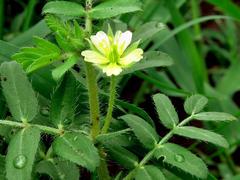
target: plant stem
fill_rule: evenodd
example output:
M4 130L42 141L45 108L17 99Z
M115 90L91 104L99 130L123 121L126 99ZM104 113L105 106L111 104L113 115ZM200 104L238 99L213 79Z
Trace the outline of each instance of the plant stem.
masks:
M4 23L4 0L1 0L0 3L0 39L3 39Z
M93 65L87 62L85 62L86 71L86 75L88 91L89 98L90 112L90 117L92 124L91 132L93 140L99 134L100 130L99 120L100 112L99 104L98 89L96 77L96 73L94 68ZM87 12L85 23L85 28L86 30L89 34L90 35L92 31L92 21L90 17ZM87 11L91 10L92 6L92 0L86 0L86 11Z
M106 118L104 122L104 125L102 129L102 134L107 133L108 129L109 129L112 118L113 108L114 110L114 105L116 94L116 87L117 83L116 78L115 76L111 76L110 87L110 95L109 100L107 113Z
M92 124L91 133L93 140L99 134L100 130L99 118L100 114L99 106L98 89L96 77L96 73L94 67L89 63L87 62L85 63L86 67L86 75L88 91L89 98L90 112L90 117Z
M88 91L89 96L90 114L90 118L92 122L91 134L93 139L100 133L100 126L99 122L100 112L99 104L98 89L97 83L96 74L95 70L92 64L85 62L86 70L86 75ZM100 156L101 160L100 159L100 164L97 171L98 172L98 176L100 180L110 180L109 172L107 166L104 153L102 149L100 147L99 152ZM87 12L85 23L85 29L89 34L89 36L92 32L92 21L90 17ZM92 0L86 0L86 11L88 12L92 7Z
M98 176L99 176L99 180L109 180L111 179L109 173L106 161L106 155L103 149L100 147L99 149L100 159L101 157L100 161L100 165L97 170Z
M155 147L156 148L154 148L149 152L147 154L142 160L139 164L139 166L142 166L148 162L152 157L157 149L161 148L161 144L162 145L168 141L174 134L174 129L185 125L186 124L195 116L193 115L189 116L189 117L185 119L169 132L163 137Z
M51 127L35 124L24 123L11 121L7 120L0 120L0 125L5 125L9 126L22 128L29 127L29 126L32 127L36 127L43 131L44 132L51 134L55 134L59 135L63 133L63 131L62 130Z

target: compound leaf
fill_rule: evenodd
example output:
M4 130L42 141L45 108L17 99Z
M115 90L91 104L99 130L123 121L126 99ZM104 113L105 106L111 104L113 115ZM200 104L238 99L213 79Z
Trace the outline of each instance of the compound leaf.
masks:
M82 134L78 133L72 133L68 132L70 133L65 133L64 135L57 138L56 139L53 144L53 148L55 153L60 156L77 164L86 168L91 171L94 171L97 166L98 166L99 162L99 157L98 152L93 143L88 137Z

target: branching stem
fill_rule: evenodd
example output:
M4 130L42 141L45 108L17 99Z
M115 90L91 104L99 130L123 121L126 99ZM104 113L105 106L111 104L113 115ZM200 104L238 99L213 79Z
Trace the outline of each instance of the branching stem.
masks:
M25 123L12 121L6 120L0 120L0 125L5 125L9 126L22 128L29 127L34 127L38 128L42 131L46 133L57 135L59 135L63 134L63 131L62 130L51 127L46 126L42 125L35 124Z
M193 115L189 116L189 117L185 119L174 128L168 133L156 144L155 148L154 148L149 152L147 154L142 160L139 164L139 166L143 166L144 165L152 158L154 154L157 149L161 148L161 146L169 140L174 134L174 129L179 127L183 126L193 119L194 115Z

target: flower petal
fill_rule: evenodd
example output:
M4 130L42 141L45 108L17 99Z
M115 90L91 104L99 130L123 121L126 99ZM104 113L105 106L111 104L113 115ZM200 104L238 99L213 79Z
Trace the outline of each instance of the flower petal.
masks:
M132 32L128 31L127 31L123 33L121 31L117 31L115 36L114 39L114 45L118 46L117 47L118 52L120 56L122 55L125 50L129 45L131 43L132 37Z
M136 62L140 61L143 57L143 50L140 48L138 48L134 50L125 56L126 57L120 58L120 59L119 63L124 66L127 66L135 62Z
M86 51L82 51L81 55L85 57L84 60L88 62L90 62L96 64L105 64L109 62L109 60L105 57L100 54L100 53L90 50L84 50Z
M107 76L112 76L113 75L117 76L118 75L122 72L122 68L116 64L110 64L106 66L101 66L102 69L104 73L106 73Z
M103 55L108 56L108 55L110 51L110 42L109 38L106 34L105 32L101 31L97 33L97 34L90 37L91 40L94 45Z

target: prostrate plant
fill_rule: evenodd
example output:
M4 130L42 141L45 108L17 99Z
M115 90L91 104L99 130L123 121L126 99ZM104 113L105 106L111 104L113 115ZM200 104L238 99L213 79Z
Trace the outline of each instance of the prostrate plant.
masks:
M116 86L122 76L144 69L172 65L172 60L168 55L155 51L142 52L141 45L141 33L137 32L132 35L131 31L113 29L109 25L107 35L103 30L105 25L93 26L92 19L101 23L101 20L122 14L141 10L141 3L137 0L132 0L127 3L123 0L110 0L102 2L92 8L92 0L87 0L85 8L80 4L64 1L49 2L44 6L45 21L53 33L49 40L38 37L34 37L35 47L24 47L12 57L18 62L5 62L1 64L0 71L2 88L11 116L0 122L6 132L12 126L13 134L4 134L10 140L6 157L0 157L1 160L5 158L6 170L0 174L10 180L29 180L33 178L38 178L40 174L47 174L53 179L80 180L79 168L88 170L92 177L105 180L110 179L108 164L110 159L118 163L122 170L114 179L129 179L146 180L165 179L170 172L177 174L176 169L198 178L206 179L208 175L208 169L202 160L187 149L176 144L168 142L174 134L190 138L209 142L227 149L228 144L222 136L207 130L186 125L192 120L209 121L217 121L236 120L232 115L220 112L201 112L207 103L207 99L200 95L193 95L185 101L184 108L189 117L179 122L179 118L169 98L162 94L155 94L153 98L157 112L162 123L169 131L164 137L160 137L156 131L153 121L146 112L135 106L116 99ZM48 72L52 70L52 77L57 82L50 100L40 94L37 98L29 80L26 74L36 72L41 68L47 68ZM126 113L117 120L112 117L115 102L120 106L126 106L137 115ZM99 94L109 98L107 112L100 112ZM110 76L110 91L106 92L105 88L99 88L98 83L99 79L109 80ZM153 33L163 28L162 24L157 23ZM41 141L40 134L51 139L48 141ZM84 28L78 24L83 23L81 17L85 17L85 24ZM41 107L47 104L50 108L50 112ZM88 98L89 112L85 102ZM43 80L37 76L39 81ZM100 27L101 31L97 32Z

